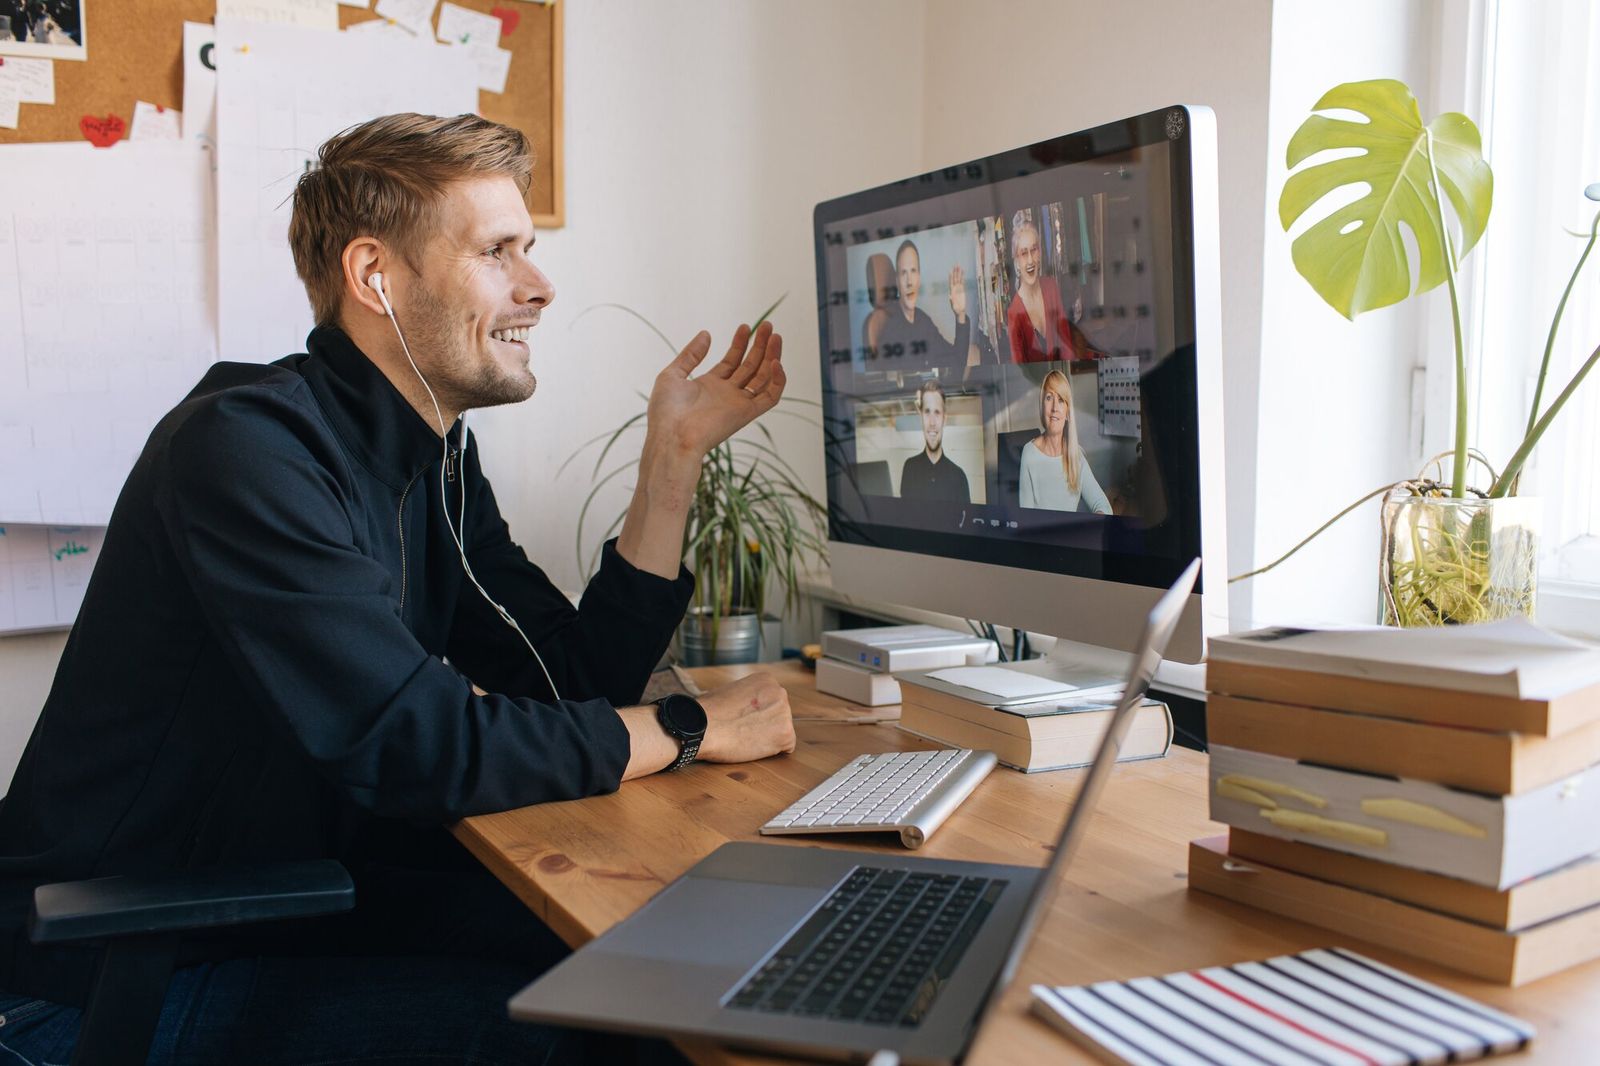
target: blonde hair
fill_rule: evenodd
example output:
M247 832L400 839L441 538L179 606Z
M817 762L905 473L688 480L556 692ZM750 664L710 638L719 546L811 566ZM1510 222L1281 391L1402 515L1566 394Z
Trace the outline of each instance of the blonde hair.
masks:
M343 288L342 252L357 237L375 237L390 245L412 268L435 228L439 206L450 183L467 178L503 174L512 178L525 197L531 183L532 149L524 135L514 128L468 114L448 118L401 112L356 125L327 140L319 149L316 164L297 181L289 227L289 242L298 274L305 286L318 325L336 322Z
M1063 398L1066 405L1067 415L1062 456L1063 467L1069 489L1076 494L1079 490L1081 459L1081 450L1076 432L1076 419L1069 377L1060 370L1053 369L1046 374L1041 384L1039 418L1042 433L1048 437L1048 425L1045 414L1045 394L1053 389Z

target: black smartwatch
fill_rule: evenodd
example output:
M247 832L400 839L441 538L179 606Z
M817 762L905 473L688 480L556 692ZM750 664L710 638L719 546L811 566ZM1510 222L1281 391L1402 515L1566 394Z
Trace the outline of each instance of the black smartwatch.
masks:
M690 696L679 694L671 694L655 702L658 721L664 730L680 744L680 751L676 760L665 769L675 771L692 762L696 757L707 729L707 716L701 704Z

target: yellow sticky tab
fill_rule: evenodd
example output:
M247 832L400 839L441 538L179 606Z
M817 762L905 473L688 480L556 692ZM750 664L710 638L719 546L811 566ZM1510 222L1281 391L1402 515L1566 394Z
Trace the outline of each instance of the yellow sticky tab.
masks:
M1273 809L1279 806L1276 800L1265 794L1224 777L1217 782L1216 789L1217 795L1224 798L1239 800L1262 808Z
M1395 798L1374 798L1361 801L1361 811L1371 816L1404 823L1470 838L1485 839L1488 835L1487 829L1435 807L1410 800Z
M1229 774L1220 779L1221 783L1233 784L1259 793L1293 798L1309 806L1319 809L1326 807L1328 801L1324 798L1287 784L1269 779L1239 774Z
M1331 819L1311 813L1279 808L1275 810L1260 810L1260 814L1275 825L1283 828L1366 846L1387 847L1387 833L1383 830L1350 822Z

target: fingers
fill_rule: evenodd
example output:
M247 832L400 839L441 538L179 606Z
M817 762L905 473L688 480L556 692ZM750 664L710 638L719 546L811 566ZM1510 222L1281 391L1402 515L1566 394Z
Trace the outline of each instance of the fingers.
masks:
M776 403L777 395L781 395L783 370L781 365L782 335L773 334L766 345L763 353L764 357L756 371L743 386L744 390L759 402L764 402L775 381L777 382L777 392L771 398L772 403Z
M709 351L711 338L707 331L701 330L669 365L669 369L676 371L687 377L705 358Z
M746 325L740 325L735 331L728 351L720 362L708 372L720 378L728 379L738 367L751 337L751 328ZM765 322L762 326L769 326Z
M736 365L728 379L738 386L747 388L759 372L767 358L771 341L777 337L773 330L770 322L763 322L756 330L751 340L749 353Z

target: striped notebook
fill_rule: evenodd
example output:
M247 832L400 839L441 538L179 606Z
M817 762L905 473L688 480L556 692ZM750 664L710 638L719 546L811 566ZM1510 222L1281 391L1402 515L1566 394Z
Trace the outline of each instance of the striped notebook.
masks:
M1034 1012L1108 1060L1138 1066L1366 1066L1439 1063L1522 1049L1535 1033L1525 1022L1350 951L1334 947L1232 966L1176 973L1161 977L1069 987L1032 986Z

